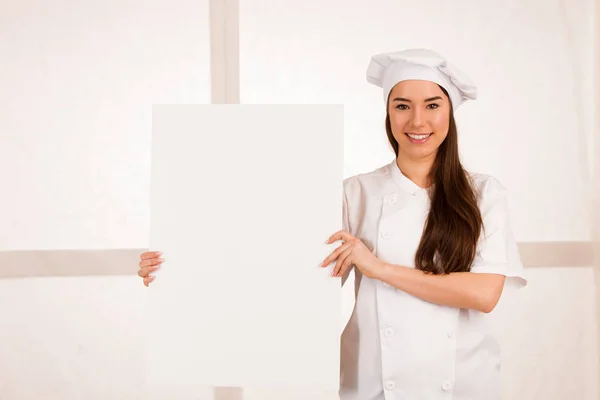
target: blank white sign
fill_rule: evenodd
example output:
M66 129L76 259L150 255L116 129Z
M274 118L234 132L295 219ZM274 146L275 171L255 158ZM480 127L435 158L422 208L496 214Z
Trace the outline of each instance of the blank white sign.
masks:
M337 389L339 378L339 341L341 321L340 278L330 277L331 268L321 269L318 264L340 243L325 245L326 238L342 228L343 133L343 107L333 105L161 105L153 107L150 248L162 251L165 262L149 289L146 361L148 384L153 385L194 385L248 387L273 387Z

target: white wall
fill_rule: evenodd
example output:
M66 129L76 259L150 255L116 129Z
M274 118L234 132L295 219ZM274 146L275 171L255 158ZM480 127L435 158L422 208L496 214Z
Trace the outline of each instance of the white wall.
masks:
M389 0L364 1L308 0L291 8L288 3L275 0L241 1L240 41L241 103L344 103L347 113L346 176L370 170L390 161L392 157L383 128L385 113L380 89L366 83L366 70L371 54L411 47L430 47L440 52L469 74L479 87L479 101L464 104L457 115L463 159L469 169L495 175L510 189L515 229L518 241L565 241L590 240L588 193L587 180L591 164L587 159L593 124L593 0L562 1L549 3L539 0L492 2L463 1L451 3L443 0L424 2Z
M380 91L365 83L365 70L371 53L415 46L433 46L470 72L480 87L480 100L465 106L459 116L462 154L469 168L494 174L510 189L514 225L518 240L538 242L590 240L587 193L594 105L592 98L593 1L589 0L546 2L535 0L486 3L472 1L423 3L387 0L366 2L329 0L296 2L241 0L240 5L241 102L246 103L345 103L347 113L346 176L375 168L391 158L385 139ZM144 248L147 242L150 117L151 103L207 103L209 98L208 1L53 2L0 0L0 177L5 188L0 199L0 250ZM168 394L171 399L212 399L211 388L155 388L148 393L142 383L142 321L147 291L136 276L13 279L0 281L0 399L151 399ZM505 350L506 399L592 400L597 398L597 338L592 269L567 267L529 269L530 285L516 303L502 304L496 315ZM290 395L246 388L245 399L294 398ZM322 394L295 393L298 398L332 398Z
M18 2L2 0L0 4L0 108L0 172L5 190L0 198L0 250L134 248L147 246L147 239L151 120L152 103L208 103L210 90L208 0L143 1L54 1L50 3L37 0Z
M596 291L594 287L593 267L566 267L528 269L530 285L519 297L500 305L495 312L495 320L503 352L503 398L507 400L533 400L544 399L561 400L571 399L598 400L597 371L597 324Z
M151 119L151 106L155 103L208 103L210 99L208 0L142 1L22 1L0 0L0 177L3 187L0 205L0 250L36 250L144 248L147 244ZM66 277L0 280L0 400L59 399L132 399L143 388L140 374L141 352L138 342L144 332L140 330L146 292L136 277Z

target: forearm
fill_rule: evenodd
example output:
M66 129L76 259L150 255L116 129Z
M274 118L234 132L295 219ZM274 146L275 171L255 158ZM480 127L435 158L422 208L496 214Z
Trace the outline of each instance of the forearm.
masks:
M427 274L420 270L403 266L384 263L376 278L420 299L436 304L459 308L472 309L487 313L492 311L496 305L501 294L504 282L504 276L500 275L465 272L461 272L444 275L437 275Z

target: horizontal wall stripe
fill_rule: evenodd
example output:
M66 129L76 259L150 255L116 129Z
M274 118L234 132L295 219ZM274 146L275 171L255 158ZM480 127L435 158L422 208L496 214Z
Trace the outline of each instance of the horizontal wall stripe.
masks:
M139 255L147 249L103 249L101 250L50 250L8 251L0 252L0 278L39 277L111 275L135 275L139 267ZM527 267L581 267L594 265L594 251L593 242L532 242L518 244L523 264ZM165 255L166 261L169 255Z

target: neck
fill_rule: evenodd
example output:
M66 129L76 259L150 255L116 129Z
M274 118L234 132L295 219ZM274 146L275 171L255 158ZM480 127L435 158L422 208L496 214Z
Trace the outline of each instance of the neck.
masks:
M435 159L435 154L425 158L415 160L401 154L397 157L396 162L399 168L406 177L422 188L429 188L433 183L433 178L431 174Z

